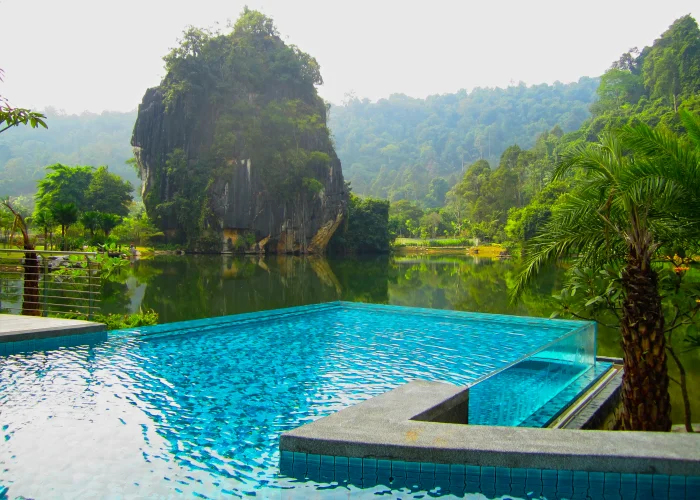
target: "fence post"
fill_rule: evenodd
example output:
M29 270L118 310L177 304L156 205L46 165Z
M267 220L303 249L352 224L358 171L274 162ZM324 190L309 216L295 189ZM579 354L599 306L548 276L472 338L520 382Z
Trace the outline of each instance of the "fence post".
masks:
M85 256L87 264L88 278L89 303L88 314L88 319L90 320L92 319L93 305L93 300L92 277L92 273L89 256Z
M48 316L48 305L47 301L48 295L48 277L49 273L48 264L49 259L46 255L42 255L43 267L43 274L44 272L43 281L43 316L46 317Z

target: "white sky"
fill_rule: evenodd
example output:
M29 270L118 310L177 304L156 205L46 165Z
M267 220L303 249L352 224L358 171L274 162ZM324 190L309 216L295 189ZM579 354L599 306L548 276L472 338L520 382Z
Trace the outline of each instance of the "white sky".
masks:
M688 13L700 18L700 2L683 0L579 0L477 0L430 1L356 0L227 0L0 0L0 66L6 73L0 92L15 105L40 108L50 105L71 112L135 109L147 87L157 85L164 73L162 59L188 24L204 27L236 19L245 4L272 17L283 37L318 59L325 83L318 91L324 98L339 104L347 91L375 100L397 92L416 97L486 86L504 86L522 81L528 84L576 81L581 76L598 76L629 47L649 45L676 19Z

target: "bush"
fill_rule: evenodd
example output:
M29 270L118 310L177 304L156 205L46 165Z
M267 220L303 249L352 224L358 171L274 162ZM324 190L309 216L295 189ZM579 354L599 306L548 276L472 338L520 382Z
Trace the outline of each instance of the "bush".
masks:
M105 324L108 330L114 330L156 325L160 316L153 310L147 310L132 314L109 314L105 315L101 314L95 314L92 318L88 318L87 314L74 312L72 313L59 313L50 315L53 317L68 319L88 320Z

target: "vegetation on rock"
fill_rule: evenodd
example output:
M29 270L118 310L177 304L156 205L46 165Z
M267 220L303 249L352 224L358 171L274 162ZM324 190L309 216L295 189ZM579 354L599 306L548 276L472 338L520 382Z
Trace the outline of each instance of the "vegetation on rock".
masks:
M167 74L158 88L148 90L141 105L132 140L144 182L144 203L158 226L175 240L196 248L212 238L222 240L223 229L243 230L254 233L256 242L265 239L269 250L313 252L311 241L321 227L343 215L345 196L339 159L335 155L326 124L326 106L314 87L323 83L317 61L296 47L284 44L270 18L247 8L227 33L190 28L184 34L179 46L165 57ZM164 130L164 134L153 134L155 128Z

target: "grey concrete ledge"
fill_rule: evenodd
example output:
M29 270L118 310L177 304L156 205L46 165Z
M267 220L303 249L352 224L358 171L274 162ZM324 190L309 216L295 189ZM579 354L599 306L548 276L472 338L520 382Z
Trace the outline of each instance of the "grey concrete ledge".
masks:
M463 392L464 388L438 382L414 381L403 386L283 434L280 439L280 450L312 454L364 458L516 468L527 468L600 472L700 476L700 436L665 433L657 433L478 426L436 422L434 414L432 421L411 420Z
M107 331L105 324L87 321L53 318L0 314L0 343L42 339L101 332Z

